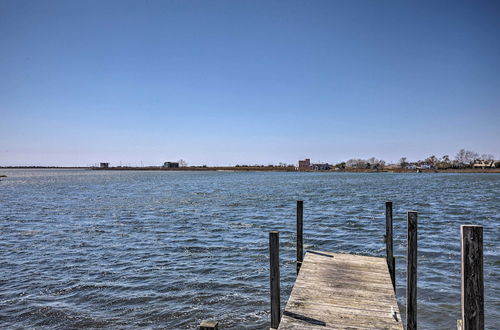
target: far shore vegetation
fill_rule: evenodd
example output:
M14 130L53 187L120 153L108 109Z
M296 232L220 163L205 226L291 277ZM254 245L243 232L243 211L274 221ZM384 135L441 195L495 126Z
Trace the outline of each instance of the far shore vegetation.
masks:
M0 166L5 169L10 168L69 169L75 169L79 168L99 170L196 170L257 171L334 171L357 172L412 172L417 171L430 172L434 171L457 172L500 172L500 160L496 160L492 154L482 154L472 151L461 149L457 153L453 159L448 155L444 155L439 157L432 155L422 160L413 161L405 157L401 157L397 163L388 163L384 160L373 157L366 159L354 158L335 164L310 162L310 160L299 161L299 165L283 163L262 165L264 164L238 164L234 166L213 166L201 165L189 166L185 160L179 160L175 162L166 162L162 165L152 166L136 166L128 165L112 166L108 163L101 163L94 166L79 167L47 166Z
M462 149L456 154L454 159L451 159L449 155L444 155L440 157L432 155L423 160L411 161L406 157L401 157L399 161L395 164L387 164L384 160L380 160L373 157L369 159L351 159L333 166L342 169L347 168L370 169L434 169L438 170L457 169L471 169L476 168L480 169L493 168L500 168L500 161L495 159L492 154L479 154L476 152Z

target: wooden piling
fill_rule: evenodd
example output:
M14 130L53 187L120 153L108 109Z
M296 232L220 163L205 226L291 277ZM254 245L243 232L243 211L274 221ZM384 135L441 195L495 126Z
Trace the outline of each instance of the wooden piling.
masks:
M480 330L484 329L484 294L483 271L483 226L461 225L461 261L462 277L461 284L462 330Z
M279 258L279 232L275 231L269 232L270 269L270 287L271 309L271 328L277 329L278 328L281 316L280 307L280 281Z
M395 259L393 253L393 205L392 201L387 201L385 205L386 207L385 216L386 214L386 233L385 237L386 249L386 259L394 290L396 292L395 271Z
M297 237L297 264L296 266L297 270L297 274L299 273L303 260L303 201L301 200L297 200L296 220L297 224L296 223Z
M411 211L407 213L408 229L408 249L407 254L408 258L407 269L407 319L407 325L406 329L411 330L417 330L417 212Z
M198 329L201 330L218 330L218 322L216 321L209 321L205 320L201 322Z

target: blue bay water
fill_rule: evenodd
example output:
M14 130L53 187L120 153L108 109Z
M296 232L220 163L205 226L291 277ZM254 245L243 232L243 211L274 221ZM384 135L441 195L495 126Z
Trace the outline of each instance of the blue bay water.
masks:
M194 329L202 319L218 320L222 329L267 329L269 325L268 231L280 230L281 256L282 302L286 302L295 278L295 200L304 199L306 248L384 257L384 201L394 201L395 235L394 247L397 258L397 297L404 315L405 294L406 210L419 211L418 310L419 326L424 329L455 329L460 313L460 224L479 224L484 226L484 259L486 328L500 329L500 174L299 173L243 172L170 172L55 170L0 170L8 176L0 181L0 328L108 328L145 328Z

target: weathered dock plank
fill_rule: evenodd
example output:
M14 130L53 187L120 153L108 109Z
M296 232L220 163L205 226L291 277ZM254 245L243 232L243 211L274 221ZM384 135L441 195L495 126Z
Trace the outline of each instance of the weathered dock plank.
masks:
M387 262L385 258L379 258L346 254L341 254L318 251L308 251L304 258L295 284L280 322L278 330L310 329L403 329L399 311Z

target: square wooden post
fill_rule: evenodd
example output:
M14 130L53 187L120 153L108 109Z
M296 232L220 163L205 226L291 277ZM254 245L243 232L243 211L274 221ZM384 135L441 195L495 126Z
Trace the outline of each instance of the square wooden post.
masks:
M296 216L297 244L297 274L299 273L303 260L303 201L298 199L297 204Z
M462 272L461 287L462 330L480 330L484 329L484 293L483 270L483 226L461 225L461 268Z
M410 211L407 216L408 224L408 249L407 254L408 258L407 263L407 328L409 330L417 330L417 212Z
M279 232L273 231L269 233L270 267L270 288L271 292L270 296L271 300L271 328L277 329L278 328L281 316L280 303L280 285L279 252Z
M393 286L395 292L396 291L395 272L395 260L393 252L393 205L392 201L387 201L385 206L386 206L385 214L386 216L386 232L385 236L386 250L386 259Z

